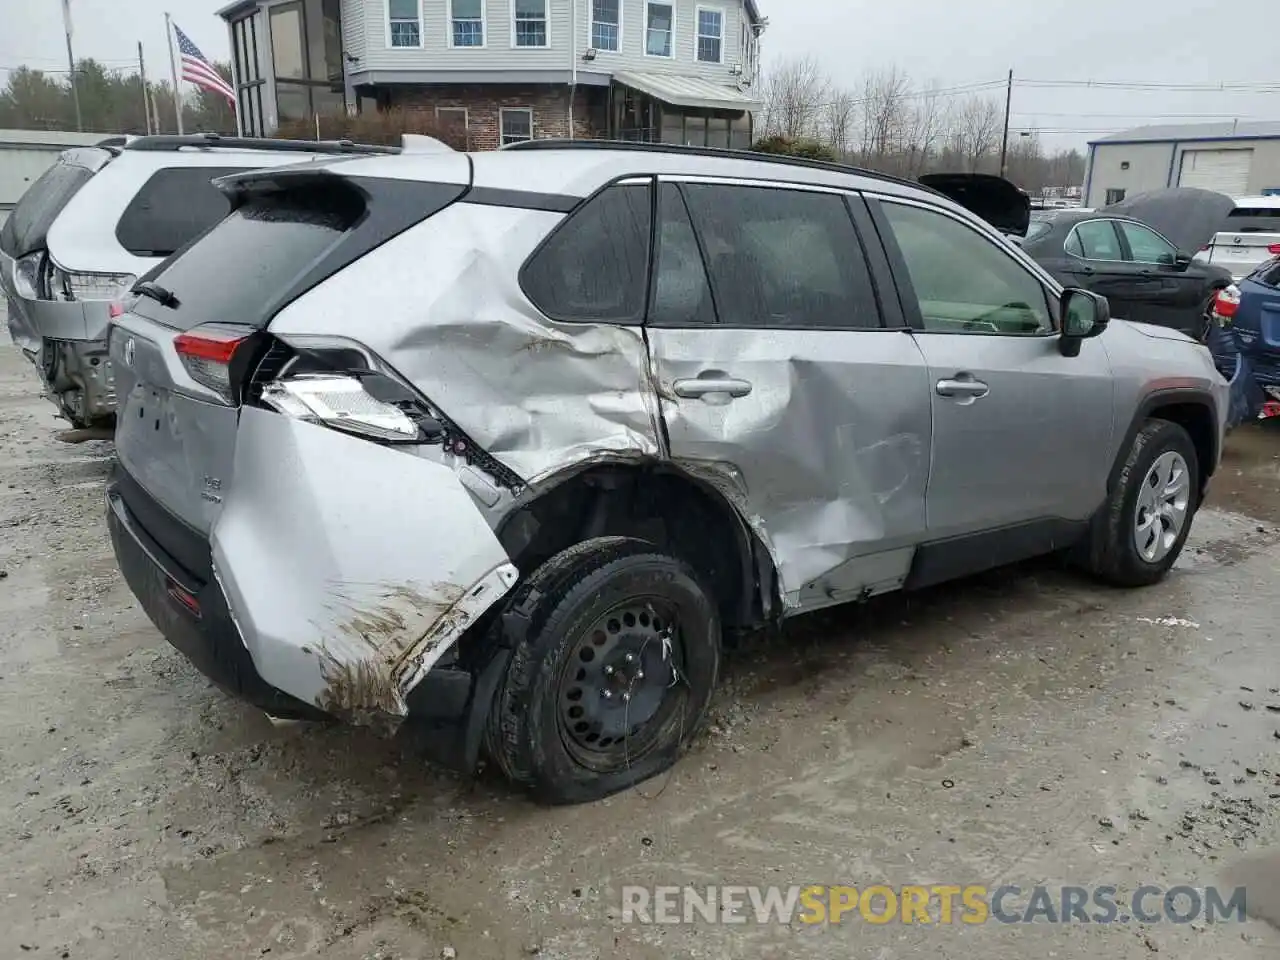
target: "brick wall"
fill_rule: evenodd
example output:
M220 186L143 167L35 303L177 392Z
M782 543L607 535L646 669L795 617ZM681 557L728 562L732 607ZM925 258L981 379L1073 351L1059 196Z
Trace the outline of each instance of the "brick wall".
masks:
M390 94L390 107L426 111L434 119L438 108L463 108L467 110L468 138L471 150L497 149L501 142L500 116L503 108L527 108L533 111L533 138L563 138L569 136L569 87L561 85L425 85L394 89ZM603 121L600 98L604 91L597 91L594 98L588 88L579 87L575 100L574 137L589 138L604 134L598 127Z

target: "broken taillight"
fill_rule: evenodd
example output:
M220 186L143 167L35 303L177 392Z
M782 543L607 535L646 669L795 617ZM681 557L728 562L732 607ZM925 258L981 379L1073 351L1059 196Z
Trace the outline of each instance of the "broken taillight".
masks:
M205 325L175 336L172 344L189 376L198 383L215 392L228 403L235 403L235 393L231 370L232 363L237 351L248 339L248 335L242 331Z
M1214 302L1213 312L1220 318L1229 320L1234 317L1238 310L1241 300L1241 294L1238 287L1231 285L1219 291Z

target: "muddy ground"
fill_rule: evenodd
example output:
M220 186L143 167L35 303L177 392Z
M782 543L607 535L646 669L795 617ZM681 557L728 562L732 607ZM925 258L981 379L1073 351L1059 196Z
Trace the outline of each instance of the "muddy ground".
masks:
M1048 564L1031 564L922 594L810 618L732 658L710 731L671 776L594 807L538 808L488 775L469 781L424 766L408 748L351 728L273 727L265 717L213 690L152 628L115 572L101 514L109 442L66 444L16 350L0 344L0 905L0 956L47 958L496 958L727 958L1076 957L1275 958L1280 933L1263 923L986 926L633 926L620 921L621 887L631 884L1112 884L1130 892L1141 883L1208 885L1243 854L1276 842L1280 824L1280 663L1274 638L1280 605L1280 428L1252 427L1233 435L1224 468L1176 574L1156 589L1112 592Z

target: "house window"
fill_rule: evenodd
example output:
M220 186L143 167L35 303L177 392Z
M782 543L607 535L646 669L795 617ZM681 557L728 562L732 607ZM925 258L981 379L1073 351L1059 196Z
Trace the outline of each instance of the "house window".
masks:
M610 51L620 51L621 0L592 0L591 46L597 50Z
M651 0L647 5L646 44L646 54L650 56L671 58L673 49L674 9L672 3L658 3Z
M514 0L513 6L514 26L514 45L518 47L548 47L547 0Z
M717 8L697 7L696 14L697 33L696 42L696 57L698 61L709 63L721 63L723 58L723 37L724 11Z
M501 142L504 146L513 143L525 142L532 139L532 131L533 121L532 110L528 108L503 108L501 112Z
M389 45L394 48L413 48L422 46L422 27L420 17L419 0L387 0L388 6L389 34Z
M484 0L450 0L451 28L451 45L455 47L481 47L485 45L484 32Z
M1105 205L1109 205L1120 202L1125 198L1126 190L1122 188L1112 188L1106 190L1105 199Z

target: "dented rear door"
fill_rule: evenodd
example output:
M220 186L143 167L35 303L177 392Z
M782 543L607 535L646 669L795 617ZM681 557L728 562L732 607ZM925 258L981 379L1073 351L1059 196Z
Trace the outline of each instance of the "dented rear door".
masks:
M911 337L898 332L895 312L885 325L853 216L866 217L862 201L837 192L696 181L662 183L655 287L649 314L649 335L672 459L737 495L739 508L772 550L789 608L808 609L901 585L925 528L924 498L930 457L929 393L924 360Z

